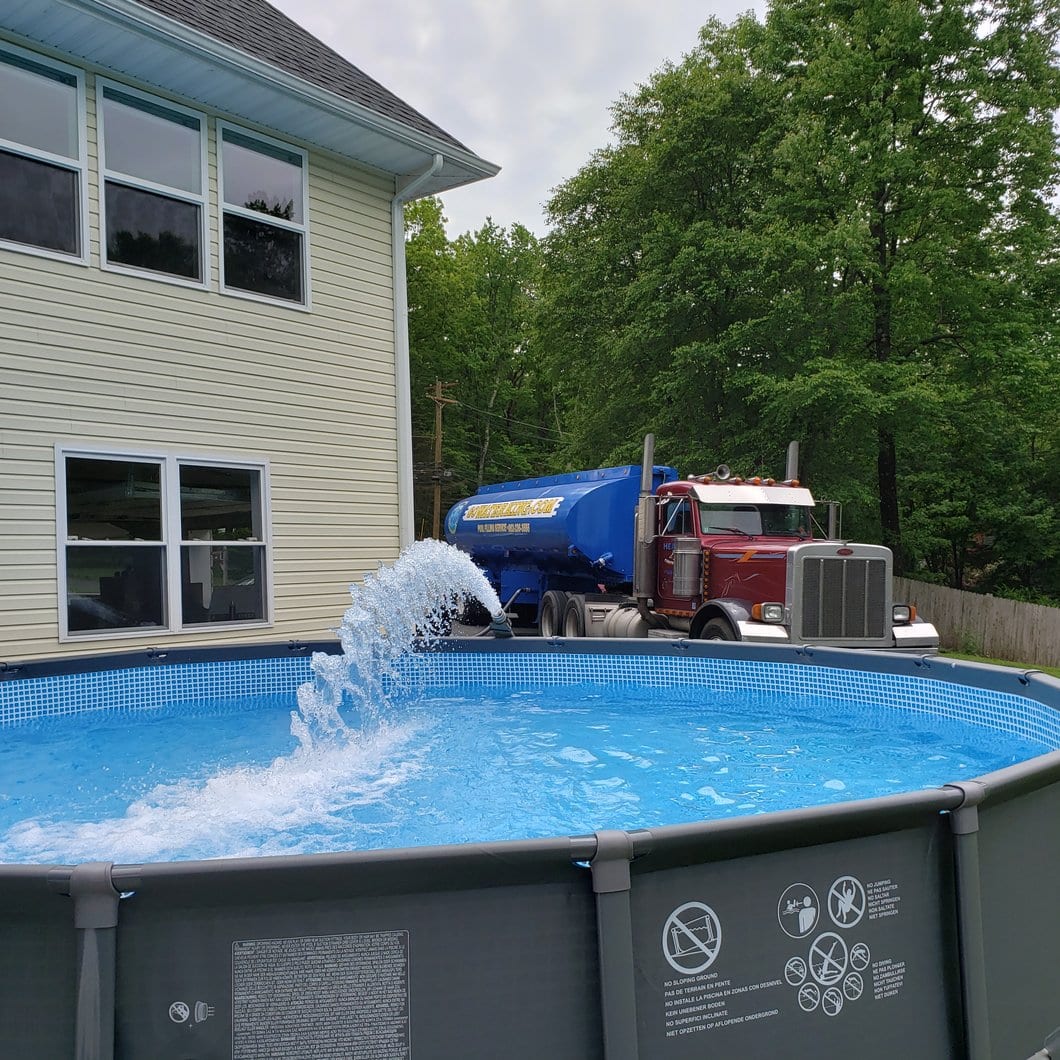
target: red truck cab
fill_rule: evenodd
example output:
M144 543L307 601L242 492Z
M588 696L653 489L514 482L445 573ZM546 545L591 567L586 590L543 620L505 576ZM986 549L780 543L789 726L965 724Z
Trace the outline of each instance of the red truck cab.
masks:
M870 648L893 645L890 601L891 555L885 547L815 539L812 535L813 496L795 480L780 483L767 479L701 477L662 484L656 493L654 612L665 616L671 626L697 638L775 642L858 643Z

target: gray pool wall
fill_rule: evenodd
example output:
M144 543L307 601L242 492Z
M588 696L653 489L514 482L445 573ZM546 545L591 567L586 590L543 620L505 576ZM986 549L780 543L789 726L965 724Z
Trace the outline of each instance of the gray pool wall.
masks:
M311 1058L315 1060L541 1060L675 1060L756 1056L995 1060L1035 1055L1060 1023L1060 996L1054 966L1060 942L1056 881L1060 876L1060 753L1052 752L996 773L936 789L810 809L645 830L527 841L328 855L134 865L0 866L0 1034L5 1054L40 1058ZM1059 731L1060 683L1042 674L885 654L663 641L528 641L448 641L412 664L417 680L459 684L472 670L502 685L640 677L658 689L673 682L829 689L905 709L923 709L1051 741ZM17 724L35 715L99 709L136 710L145 692L180 703L196 681L207 682L212 696L289 690L306 677L311 650L336 650L334 645L289 644L229 651L190 650L11 665L0 671L0 724Z

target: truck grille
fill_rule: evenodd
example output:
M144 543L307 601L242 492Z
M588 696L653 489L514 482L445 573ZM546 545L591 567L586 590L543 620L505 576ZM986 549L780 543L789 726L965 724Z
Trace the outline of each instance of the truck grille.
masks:
M888 594L888 564L881 558L805 556L802 565L803 583L801 593L801 630L793 631L799 640L879 640L889 633Z

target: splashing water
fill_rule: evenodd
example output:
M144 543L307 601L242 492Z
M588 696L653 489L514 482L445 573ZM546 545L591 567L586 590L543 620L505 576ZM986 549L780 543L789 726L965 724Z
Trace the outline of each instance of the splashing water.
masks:
M485 577L465 553L441 541L426 539L409 546L392 565L366 575L362 585L350 585L351 602L337 631L343 654L314 653L310 664L315 678L297 690L298 711L291 711L291 731L305 751L317 745L350 740L355 733L378 727L387 700L386 685L397 678L396 666L400 659L413 651L417 642L429 641L445 632L451 613L470 596L478 600L495 620L502 616L501 603ZM341 707L349 699L359 714L359 725L353 730L342 716Z
M386 717L388 698L399 686L397 664L419 644L443 634L451 612L470 596L480 601L497 622L502 606L483 574L465 554L444 543L428 539L410 546L391 567L383 567L350 589L352 601L338 630L343 655L315 653L310 663L314 678L297 689L298 710L291 712L290 730L300 744L268 764L231 765L202 776L158 784L135 799L121 815L90 821L33 817L20 821L0 836L0 859L25 861L148 860L180 858L193 849L197 857L246 856L302 852L305 831L312 833L315 849L348 849L382 825L350 823L347 810L361 806L367 818L387 819L389 796L418 773L428 749L416 741L424 722L397 715ZM347 723L341 713L357 713L357 723Z

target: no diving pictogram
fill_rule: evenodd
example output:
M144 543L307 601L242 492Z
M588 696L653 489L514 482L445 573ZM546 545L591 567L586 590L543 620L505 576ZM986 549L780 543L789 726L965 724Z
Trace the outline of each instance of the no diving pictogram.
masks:
M712 964L718 955L721 945L721 924L715 912L707 905L696 902L689 902L675 909L666 920L662 935L663 952L667 961L679 974L690 975L702 972Z
M828 932L817 937L812 944L809 953L809 966L814 979L823 986L833 985L841 979L847 968L848 953L846 945L841 937L834 933Z

